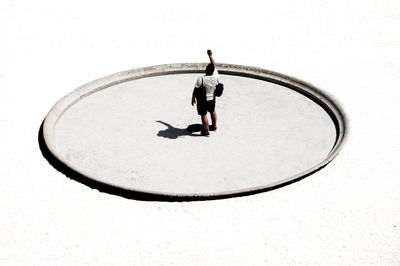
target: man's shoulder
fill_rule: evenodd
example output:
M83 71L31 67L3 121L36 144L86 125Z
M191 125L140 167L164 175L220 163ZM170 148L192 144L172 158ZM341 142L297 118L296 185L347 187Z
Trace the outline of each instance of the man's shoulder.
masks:
M196 81L195 87L196 85L196 87L200 87L201 86L203 82L203 77L205 76L199 76Z
M196 81L198 82L196 83L201 83L205 76L203 75L200 76L199 75Z

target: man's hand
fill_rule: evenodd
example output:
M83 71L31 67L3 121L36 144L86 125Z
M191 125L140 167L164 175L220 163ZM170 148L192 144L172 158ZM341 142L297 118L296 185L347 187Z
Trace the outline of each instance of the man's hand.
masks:
M209 57L210 61L210 64L211 62L214 66L214 68L216 68L216 64L212 56L212 51L211 50L207 50L207 53Z

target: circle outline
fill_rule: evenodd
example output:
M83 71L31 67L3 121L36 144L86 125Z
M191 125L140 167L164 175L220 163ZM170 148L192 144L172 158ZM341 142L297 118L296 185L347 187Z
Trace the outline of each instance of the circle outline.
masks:
M322 90L309 83L293 77L261 68L255 67L222 63L216 64L220 74L248 77L262 80L282 85L299 93L310 99L322 107L328 114L331 118L335 126L336 132L336 139L333 147L326 158L318 164L302 172L288 178L265 185L230 191L214 193L189 194L177 193L166 193L148 190L139 190L98 180L73 166L67 163L58 152L54 144L53 134L55 126L62 115L66 111L73 105L82 99L96 92L118 84L137 79L149 77L174 74L195 73L203 73L207 63L175 63L145 67L115 73L96 80L92 81L81 86L59 100L51 109L44 120L41 128L41 132L44 145L53 158L88 180L91 184L95 183L109 188L100 190L130 198L137 198L133 195L139 194L160 200L165 200L180 201L224 198L252 194L266 191L284 186L302 179L320 170L332 161L339 153L343 147L348 137L349 126L349 122L346 114L341 106L335 98Z

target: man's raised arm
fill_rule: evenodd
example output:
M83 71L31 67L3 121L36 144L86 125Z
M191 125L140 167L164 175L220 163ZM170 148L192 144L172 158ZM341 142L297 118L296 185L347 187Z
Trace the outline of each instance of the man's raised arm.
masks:
M214 68L216 68L216 64L212 56L212 51L211 50L207 50L207 53L209 57L210 61L214 66Z

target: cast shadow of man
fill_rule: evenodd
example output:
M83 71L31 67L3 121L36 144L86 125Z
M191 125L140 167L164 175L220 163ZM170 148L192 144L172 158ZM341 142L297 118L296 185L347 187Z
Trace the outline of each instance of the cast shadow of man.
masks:
M158 122L168 127L164 130L160 130L157 134L157 136L172 139L176 139L183 136L191 136L195 137L198 136L202 136L199 134L192 134L195 132L200 132L203 125L199 124L193 124L184 129L174 127L171 125L165 122L159 120L155 122Z

